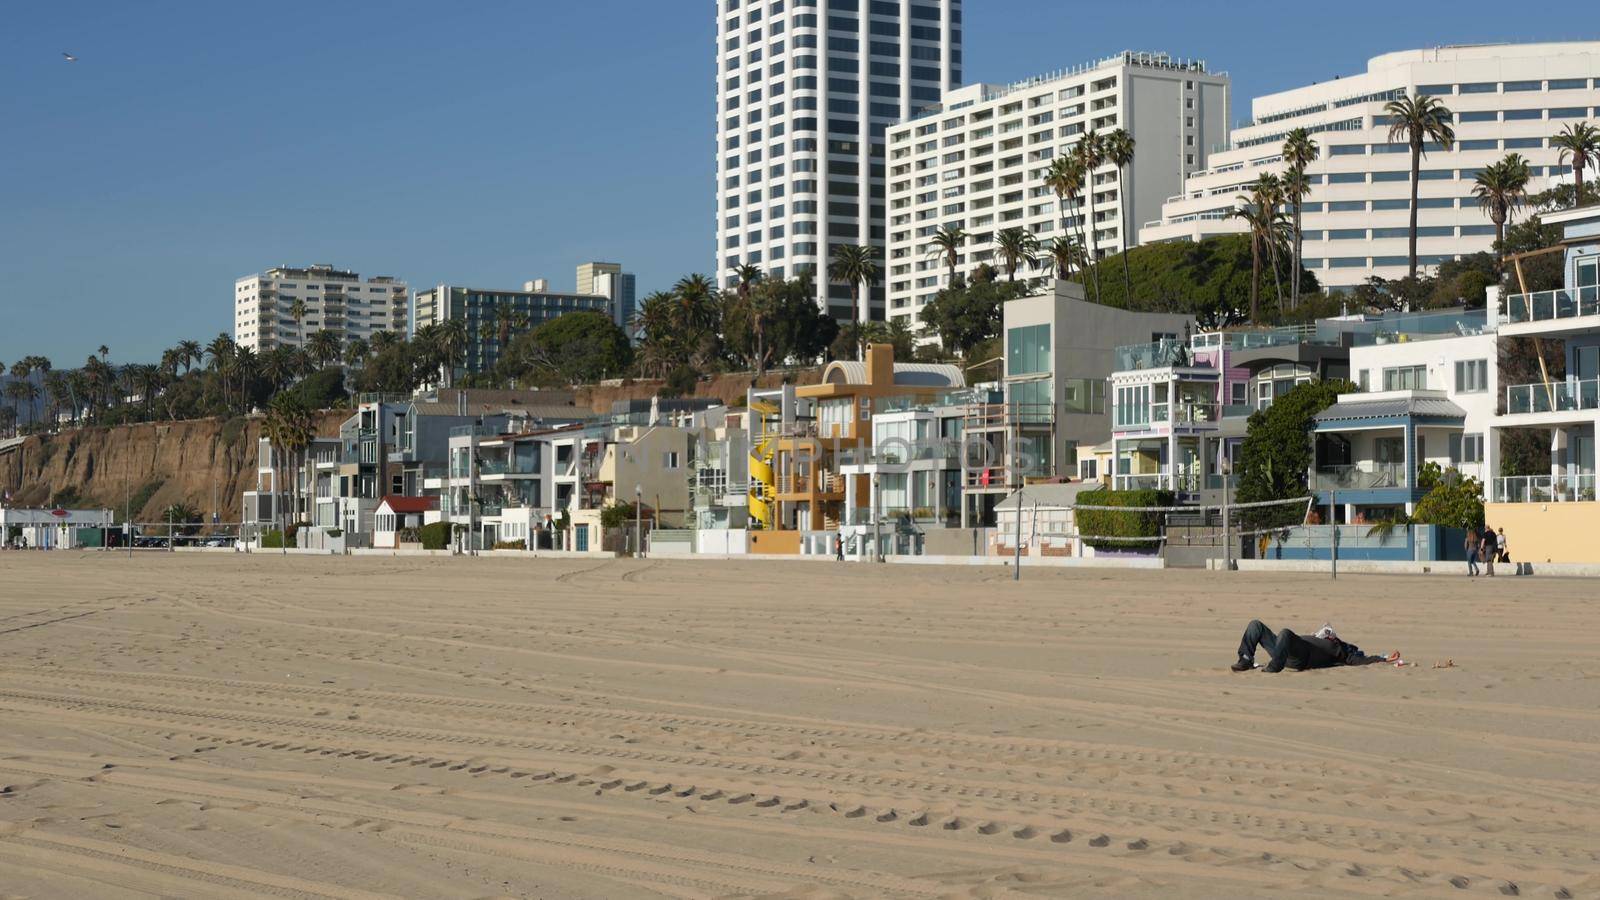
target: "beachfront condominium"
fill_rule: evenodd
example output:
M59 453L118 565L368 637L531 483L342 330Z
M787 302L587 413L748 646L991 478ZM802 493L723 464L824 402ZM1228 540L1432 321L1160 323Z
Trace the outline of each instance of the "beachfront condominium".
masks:
M1205 167L1208 147L1223 140L1228 124L1229 81L1226 74L1210 73L1203 61L1177 59L1164 54L1126 52L1095 62L1008 85L970 84L948 92L943 103L929 107L888 130L888 318L919 327L918 311L951 280L947 260L930 242L940 227L960 228L968 234L954 271L964 278L982 263L1004 268L994 246L996 235L1007 228L1023 228L1043 244L1066 235L1103 256L1136 239L1127 224L1156 215L1163 200L1182 188L1186 175ZM1088 193L1071 201L1067 210L1044 182L1052 160L1071 152L1090 131L1102 136L1123 128L1135 139L1135 154L1124 171L1108 160L1093 172L1093 228L1084 226L1090 210ZM1017 277L1030 276L1025 262Z
M736 282L735 269L747 263L776 278L812 273L819 305L841 318L852 317L849 285L831 284L825 275L832 248L839 245L885 246L885 131L941 97L961 80L961 1L950 0L716 0L716 273L725 286ZM861 307L863 318L883 318L883 288L880 280Z
M608 297L612 302L613 321L621 328L631 333L631 323L634 316L636 299L635 275L623 271L620 264L605 262L586 262L577 266L576 293L584 295L598 295Z
M387 275L364 279L355 272L336 269L330 265L320 264L302 268L280 266L236 280L234 315L234 341L260 354L283 346L302 347L308 338L320 330L334 331L344 344L356 339L368 340L380 330L404 334L407 327L407 285Z
M493 290L447 285L441 285L414 293L412 312L413 333L429 325L459 319L466 327L466 348L456 363L455 376L485 372L493 369L504 349L519 335L570 312L599 312L613 317L612 301L608 296L551 292L544 278L524 282L522 290Z
M1163 205L1160 215L1140 230L1141 243L1193 239L1245 230L1232 212L1260 174L1282 172L1281 148L1289 130L1304 126L1321 148L1319 158L1308 167L1311 192L1304 203L1304 263L1327 286L1359 285L1374 276L1392 279L1408 275L1410 164L1408 144L1391 142L1385 106L1393 98L1420 93L1434 96L1452 111L1456 142L1450 150L1430 141L1420 165L1418 213L1418 264L1428 268L1467 254L1491 250L1495 230L1471 192L1475 176L1511 151L1527 159L1535 173L1528 192L1540 192L1561 169L1560 155L1549 139L1566 125L1591 119L1600 100L1600 41L1536 44L1461 46L1397 52L1371 58L1365 72L1255 99L1252 122L1233 131L1229 148L1213 154L1207 169L1191 175L1185 188Z

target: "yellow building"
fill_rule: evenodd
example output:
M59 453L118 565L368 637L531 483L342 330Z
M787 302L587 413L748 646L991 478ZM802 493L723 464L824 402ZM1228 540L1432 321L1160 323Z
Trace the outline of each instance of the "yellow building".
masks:
M956 365L895 363L892 345L870 345L863 361L836 361L825 367L821 383L788 389L773 397L754 396L750 407L762 418L751 461L752 516L774 533L755 543L763 552L792 553L799 549L797 532L835 530L845 519L846 479L839 467L872 451L872 417L880 402L889 398L933 399L946 392L966 386L963 373ZM849 493L867 497L866 476L847 476L859 480Z

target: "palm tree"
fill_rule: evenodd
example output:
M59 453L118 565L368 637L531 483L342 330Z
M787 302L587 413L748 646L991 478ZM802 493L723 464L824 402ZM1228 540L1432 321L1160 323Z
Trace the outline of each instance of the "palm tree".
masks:
M307 313L307 306L303 298L295 298L290 307L290 314L296 325L296 344L304 347L303 321Z
M181 340L175 348L179 353L180 358L184 365L186 374L193 369L193 366L203 360L204 352L200 342L193 340Z
M264 433L276 451L274 460L280 470L309 445L312 435L312 418L309 411L292 393L283 393L275 397L269 407L263 426ZM288 484L291 496L290 506L293 511L298 511L297 478ZM275 493L282 493L285 486L280 473L275 478ZM285 518L280 527L287 550L288 524Z
M860 300L863 282L869 286L877 281L879 272L873 248L857 245L840 245L835 248L829 269L829 276L832 281L843 282L849 285L852 303L852 322L856 327L858 350L858 359L864 359L864 336L859 327L868 314ZM959 229L950 229L952 234L959 234ZM952 263L952 279L954 276L954 263ZM940 228L940 235L947 230Z
M1270 173L1262 173L1252 184L1249 198L1241 198L1257 208L1270 211L1272 229L1276 230L1285 224L1282 220L1280 207L1285 203L1285 189L1281 179ZM1279 242L1275 240L1265 242L1263 249L1267 252L1268 260L1271 264L1277 301L1280 311L1283 307L1283 301L1278 258Z
M714 283L703 274L695 273L680 279L673 287L672 292L676 309L675 317L677 326L683 329L685 338L691 346L696 343L703 333L714 325L719 293Z
M341 333L326 328L319 330L311 336L305 349L310 359L321 366L326 366L339 360L343 351Z
M1259 302L1260 272L1264 251L1269 255L1275 254L1275 247L1283 238L1283 233L1287 226L1282 213L1276 206L1257 203L1253 197L1239 197L1240 205L1234 210L1233 215L1244 221L1251 239L1252 261L1252 272L1250 302L1250 318L1253 323L1260 323L1260 306Z
M1501 160L1485 168L1475 177L1473 193L1478 199L1479 207L1491 218L1496 230L1497 270L1503 264L1505 227L1513 210L1524 201L1528 184L1531 178L1531 170L1526 160L1519 153L1510 153Z
M1584 172L1590 163L1600 160L1600 131L1586 121L1568 125L1550 140L1550 147L1560 150L1559 159L1564 164L1570 159L1575 181L1574 206L1581 206L1583 202Z
M932 236L930 242L934 249L928 255L934 258L943 257L949 271L949 286L954 287L957 282L957 269L960 259L960 252L968 236L964 230L957 226L940 226Z
M1019 264L1034 265L1039 249L1039 243L1035 236L1022 227L1009 227L996 233L994 241L995 248L1005 266L1009 281L1014 282Z
M241 414L248 412L251 389L260 374L260 357L251 347L245 346L236 349L230 360L229 370L237 381Z
M744 317L751 334L756 375L759 379L765 372L766 353L765 344L765 321L770 311L770 305L766 300L765 292L758 290L763 274L759 267L747 263L737 266L733 270L737 283L734 301L739 312Z
M1453 113L1434 97L1424 94L1390 100L1385 107L1390 126L1388 139L1391 143L1403 141L1409 144L1411 161L1409 239L1409 276L1414 280L1417 273L1418 194L1420 173L1420 161L1425 151L1425 144L1430 138L1447 151L1453 147L1455 135L1451 124Z
M1075 266L1081 268L1085 261L1085 255L1081 244L1065 236L1057 236L1045 247L1045 253L1035 261L1040 268L1050 267L1058 280L1065 280L1069 278L1072 270Z
M343 354L344 363L350 368L358 368L363 364L369 354L369 346L365 339L358 337L353 337L345 346Z
M224 408L228 406L228 376L237 347L231 337L225 333L221 333L208 344L203 352L210 357L209 368L217 374Z
M1288 133L1283 146L1282 155L1287 167L1282 179L1283 192L1292 209L1293 223L1293 247L1291 277L1291 305L1297 306L1299 302L1303 251L1303 204L1311 189L1307 168L1319 155L1319 146L1304 127L1297 127Z
M1062 236L1070 234L1070 220L1069 207L1083 191L1085 176L1082 160L1075 155L1066 155L1053 160L1044 177L1044 187L1056 194L1059 201Z
M1096 302L1100 301L1100 292L1098 280L1098 268L1097 225L1095 221L1094 201L1095 189L1095 170L1107 161L1104 139L1097 131L1091 130L1076 144L1075 151L1083 162L1086 207L1087 248L1089 256L1089 271L1095 292Z
M1126 175L1126 169L1133 161L1135 154L1135 139L1125 128L1117 128L1106 135L1103 141L1104 159L1118 170L1119 251L1123 258L1124 280L1124 302L1131 302L1131 276L1128 257L1128 247L1129 212L1126 201L1128 181Z

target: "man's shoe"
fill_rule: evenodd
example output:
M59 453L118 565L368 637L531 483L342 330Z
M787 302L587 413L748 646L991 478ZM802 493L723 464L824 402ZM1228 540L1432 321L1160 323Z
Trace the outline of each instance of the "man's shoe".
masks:
M1234 672L1241 672L1250 670L1254 668L1254 664L1253 660L1248 660L1241 658L1229 668Z

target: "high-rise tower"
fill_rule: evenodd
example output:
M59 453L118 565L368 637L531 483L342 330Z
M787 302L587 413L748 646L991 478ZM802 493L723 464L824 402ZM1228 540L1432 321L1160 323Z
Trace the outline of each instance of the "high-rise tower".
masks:
M734 268L749 263L774 278L813 274L819 302L841 318L850 317L849 285L829 283L825 273L832 246L864 244L882 251L885 244L885 128L940 100L961 78L961 0L716 0L716 277L724 286L736 282ZM884 313L884 281L880 278L863 307L863 316L881 319Z

